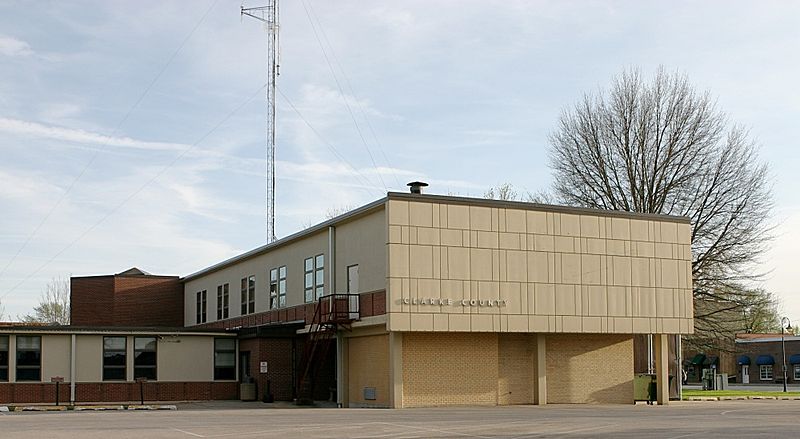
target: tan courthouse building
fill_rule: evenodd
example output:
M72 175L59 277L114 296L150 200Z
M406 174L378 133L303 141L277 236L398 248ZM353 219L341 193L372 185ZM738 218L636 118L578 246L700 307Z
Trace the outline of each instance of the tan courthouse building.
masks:
M659 402L667 403L667 336L693 333L690 227L686 218L413 193L389 193L386 197L311 228L173 281L183 307L175 310L185 328L213 341L215 334L236 334L236 372L225 380L211 376L208 382L253 382L261 399L334 399L344 407L400 407L566 403L633 403L634 367L633 334L654 334ZM73 300L89 295L86 288L76 290L73 282ZM107 295L113 282L91 294ZM205 361L214 364L213 348Z

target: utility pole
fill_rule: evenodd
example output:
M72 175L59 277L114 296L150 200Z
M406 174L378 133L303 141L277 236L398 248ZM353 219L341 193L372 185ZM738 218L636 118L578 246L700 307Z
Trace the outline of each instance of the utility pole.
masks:
M278 0L268 0L266 6L253 7L247 8L241 5L241 15L255 18L263 23L267 34L267 76L266 99L267 106L266 123L266 239L268 243L275 241L275 153L276 87L280 64L279 35L279 9Z

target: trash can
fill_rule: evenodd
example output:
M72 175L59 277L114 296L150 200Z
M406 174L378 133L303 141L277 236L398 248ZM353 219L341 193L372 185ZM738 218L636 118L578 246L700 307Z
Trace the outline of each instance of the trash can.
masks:
M637 374L634 379L634 401L647 401L649 404L656 400L656 374L645 374Z

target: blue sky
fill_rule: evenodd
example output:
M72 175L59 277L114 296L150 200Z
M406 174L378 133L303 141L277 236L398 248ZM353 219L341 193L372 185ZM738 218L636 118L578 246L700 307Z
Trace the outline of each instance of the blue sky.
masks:
M480 196L487 188L507 181L522 190L546 189L551 181L547 163L547 137L562 109L629 66L638 66L648 75L660 65L686 73L698 88L711 90L732 121L749 127L771 169L775 190L777 239L757 269L769 273L763 285L780 295L786 315L800 322L800 301L793 268L800 236L799 154L794 130L800 117L800 26L800 2L640 2L432 1L375 2L300 0L282 3L280 92L288 98L278 100L277 235L284 236L323 219L327 210L364 204L417 178L431 183L430 192ZM0 296L10 316L28 312L49 280L56 276L107 274L136 266L154 273L183 275L264 243L264 130L265 34L257 22L239 18L240 1L0 2L0 219Z

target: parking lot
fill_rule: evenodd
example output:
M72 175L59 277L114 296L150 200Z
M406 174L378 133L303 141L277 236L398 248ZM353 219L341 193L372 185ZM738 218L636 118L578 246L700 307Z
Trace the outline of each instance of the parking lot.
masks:
M272 409L253 404L241 404L233 402L179 405L179 411L116 412L3 413L0 417L0 437L19 438L173 438L177 439L234 437L271 438L297 437L308 438L495 438L572 437L647 438L720 437L794 437L797 433L797 415L800 411L800 401L722 401L718 402L681 402L665 407L641 405L592 406L572 405L411 409L396 410L292 408Z

